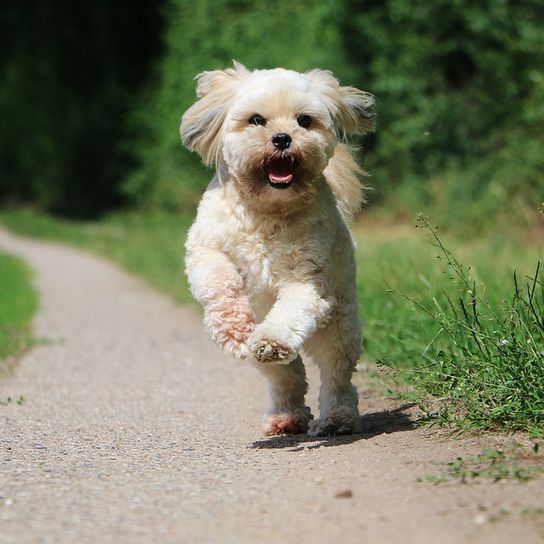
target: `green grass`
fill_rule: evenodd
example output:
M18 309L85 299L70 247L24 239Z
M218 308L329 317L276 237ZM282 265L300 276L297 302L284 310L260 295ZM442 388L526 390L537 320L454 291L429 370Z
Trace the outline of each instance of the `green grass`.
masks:
M430 224L423 230L407 224L388 225L367 218L356 225L359 301L364 320L365 359L379 362L395 369L395 377L389 383L401 383L404 393L421 402L428 413L456 426L529 431L537 436L544 435L544 349L540 344L539 321L543 308L541 279L535 278L536 264L544 254L543 237L498 227L495 235L463 240L452 234L436 236L437 232ZM155 286L182 302L190 300L183 268L183 241L191 218L161 214L119 213L94 223L69 222L28 213L0 213L0 221L21 234L62 241L92 250L116 261L129 270L145 277ZM425 401L444 398L437 412Z
M186 303L191 300L187 283L184 273L183 256L184 241L191 219L183 215L121 213L105 217L99 222L87 222L69 221L29 212L0 212L0 222L17 233L41 239L54 240L87 249L113 260L129 271L145 277L152 285L175 298L179 302Z
M424 408L445 423L452 423L456 426L528 431L537 436L544 435L544 275L538 263L543 254L541 245L523 245L516 237L471 241L458 247L457 251L472 268L461 264L447 246L460 243L450 238L446 245L433 226L423 218L422 225L433 243L425 242L425 235L410 240L394 238L381 244L362 244L359 253L359 291L362 307L366 307L366 336L367 356L397 370L397 383L411 384L410 399L433 400L428 395L453 401L441 403L438 413L431 411L432 402L422 402Z
M542 472L543 466L543 458L539 451L539 446L536 442L531 449L526 448L519 445L515 445L507 451L492 449L487 449L478 455L464 458L459 457L443 464L444 468L439 474L429 474L418 478L418 482L437 484L455 481L461 483L474 483L486 481L497 482L504 480L515 480L521 482L528 481Z
M21 351L32 342L29 330L29 323L37 307L37 296L31 284L31 272L24 262L17 258L0 251L0 375L7 371L7 360Z

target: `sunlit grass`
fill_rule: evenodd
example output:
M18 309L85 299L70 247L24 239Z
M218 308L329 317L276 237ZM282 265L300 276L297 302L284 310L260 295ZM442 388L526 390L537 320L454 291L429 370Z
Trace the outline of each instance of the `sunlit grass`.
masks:
M17 258L0 251L0 375L6 370L6 359L15 355L31 343L29 324L37 306L37 296L31 284L31 272L24 262Z
M183 246L186 233L191 220L187 216L159 213L152 214L122 213L104 217L101 221L91 222L69 221L29 212L1 212L0 221L17 233L37 238L60 241L75 246L87 249L113 260L129 271L145 277L151 284L170 295L180 302L187 302L191 301L184 272L183 257Z
M376 238L363 241L359 250L359 291L361 307L367 318L365 335L366 357L400 370L397 376L414 386L418 394L428 393L457 402L442 404L441 421L481 427L528 430L539 435L544 433L544 292L542 286L542 270L536 268L543 253L541 245L526 246L514 237L461 243L452 237L442 237L427 220L423 219L423 233L412 229L405 235L376 242ZM455 256L449 248L456 247Z

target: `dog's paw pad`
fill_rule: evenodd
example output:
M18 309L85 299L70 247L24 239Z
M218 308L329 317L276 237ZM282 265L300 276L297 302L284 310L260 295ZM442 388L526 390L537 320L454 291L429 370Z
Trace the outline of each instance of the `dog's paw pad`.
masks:
M293 359L296 354L290 348L286 347L275 341L263 340L254 348L254 355L258 362L267 362L288 363Z
M264 434L267 436L273 436L285 434L296 434L305 433L308 428L308 423L306 418L295 417L295 415L286 413L279 413L281 414L276 414L266 417L263 428Z

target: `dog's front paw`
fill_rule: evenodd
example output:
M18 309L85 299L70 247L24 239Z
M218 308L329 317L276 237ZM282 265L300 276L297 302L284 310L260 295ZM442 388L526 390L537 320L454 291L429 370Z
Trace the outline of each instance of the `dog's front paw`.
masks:
M296 353L288 347L281 344L274 340L267 339L263 339L256 345L249 346L252 354L258 361L263 363L268 362L284 363L287 364L293 360L296 356Z
M288 364L296 358L298 350L294 348L287 334L282 335L274 334L262 327L258 326L248 340L248 348L251 354L258 362L265 363L271 363Z

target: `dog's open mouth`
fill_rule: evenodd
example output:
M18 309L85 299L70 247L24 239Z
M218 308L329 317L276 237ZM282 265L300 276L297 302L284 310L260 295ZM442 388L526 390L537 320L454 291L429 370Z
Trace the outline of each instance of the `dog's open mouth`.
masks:
M268 162L267 169L268 177L270 186L276 189L286 189L291 185L294 177L294 171L297 164L294 158L290 156L284 156L286 157L273 158Z

